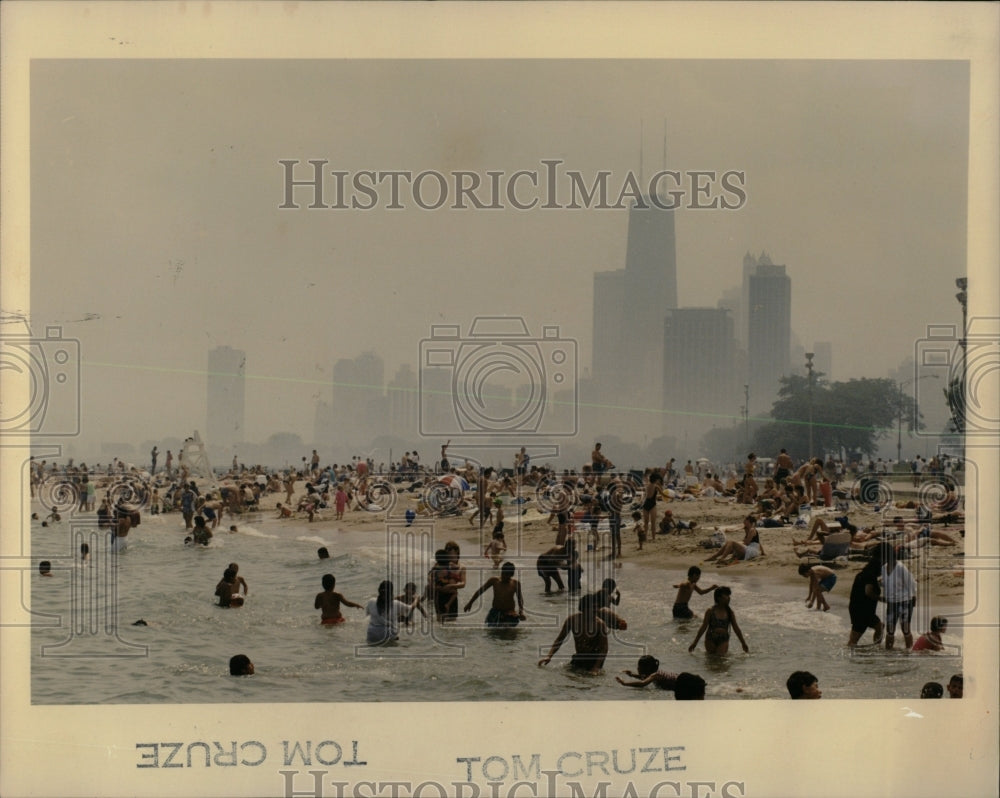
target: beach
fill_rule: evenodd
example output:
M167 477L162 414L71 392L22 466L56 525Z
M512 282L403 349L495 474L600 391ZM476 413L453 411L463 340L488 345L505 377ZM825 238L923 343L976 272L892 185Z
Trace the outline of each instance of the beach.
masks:
M366 646L366 612L344 606L344 623L324 627L313 604L324 573L336 576L336 589L357 605L371 601L381 580L392 579L397 595L409 581L422 591L437 550L457 542L467 577L458 604L500 572L483 553L494 525L469 523L474 508L444 517L421 514L440 483L434 477L394 482L371 475L362 510L353 502L338 521L335 506L279 517L287 492L266 493L249 513L223 514L207 546L191 545L181 512L154 514L144 505L140 523L128 532L128 546L113 553L95 526L93 514L64 512L59 522L31 521L33 557L52 561L52 576L31 579L31 603L39 617L59 619L33 628L32 701L36 703L171 703L355 701L639 700L671 692L625 689L614 680L647 653L660 659L662 669L702 675L708 699L786 699L785 677L794 669L818 674L826 698L915 697L927 681L945 682L962 668L962 624L955 622L944 652L909 654L898 637L893 652L872 644L870 630L856 650L845 646L851 626L846 608L851 582L864 563L853 559L830 564L840 580L828 594L828 613L806 608L808 581L800 576L793 540L808 533L792 527L758 530L765 555L721 567L708 560L714 551L700 545L719 527L731 541L740 538L747 506L714 499L660 502L657 511L697 523L696 528L647 540L640 551L632 527L622 529L622 558L609 560L607 520L599 521L596 546L579 520L572 533L580 552L581 590L545 592L535 566L538 555L554 546L557 533L544 506L548 495L522 489L521 496L500 494L507 550L501 559L513 564L524 595L525 620L513 629L486 628L489 591L448 624L435 619L431 601L390 646ZM598 676L576 674L568 665L574 646L568 639L547 668L536 667L581 596L597 591L608 578L615 580L622 602L613 609L628 625L610 633L607 661ZM962 547L923 547L905 562L920 586L912 631L919 636L933 615L959 615L963 604ZM732 588L732 607L750 646L747 654L734 643L726 657L689 649L716 584ZM221 608L212 591L233 561L250 587L243 607ZM677 589L692 565L701 566L704 594L691 596L692 620L670 617ZM235 687L228 673L229 657L245 653L257 666L254 676ZM883 515L855 507L847 514L859 525L880 523ZM307 491L305 479L294 483L292 508ZM70 556L89 540L91 560ZM100 662L115 662L113 680ZM31 505L43 517L45 507L36 498ZM218 488L202 484L202 492L216 496ZM103 623L111 603L115 624Z
M639 551L628 513L623 511L622 562L663 570L681 577L691 565L702 565L706 572L718 570L722 574L751 574L782 584L805 584L796 567L804 560L797 555L794 541L806 539L809 530L790 526L760 529L765 556L724 566L703 562L714 552L700 545L717 529L726 532L729 539L741 539L742 520L753 507L718 498L658 502L659 518L669 509L677 520L697 523L696 528L649 539ZM930 560L922 587L934 598L960 604L965 586L962 565L964 553L964 523L942 525L960 544L922 550L924 558ZM534 487L526 486L521 495L528 497L521 515L506 505L505 534L509 551L517 540L526 551L540 551L556 543L556 530L548 511L539 505ZM311 525L318 530L345 525L361 528L384 525L388 518L400 519L408 509L416 511L424 490L408 491L406 481L393 486L395 503L390 513L349 510L343 522L333 521L333 510L320 511ZM915 510L905 504L917 498L917 491L909 486L906 479L891 483L899 501L874 508L852 501L846 514L858 528L886 526L896 514L912 520ZM468 520L473 511L466 509L460 516L432 517L437 541L455 540L467 546L483 548L489 540L492 524L488 523L482 531ZM857 559L836 564L845 574L855 574L864 563ZM826 507L816 509L816 514L830 521L845 513ZM260 505L269 512L281 498L269 494ZM577 520L575 536L587 544L586 527ZM600 529L606 539L606 515ZM304 482L298 482L296 490L300 492Z

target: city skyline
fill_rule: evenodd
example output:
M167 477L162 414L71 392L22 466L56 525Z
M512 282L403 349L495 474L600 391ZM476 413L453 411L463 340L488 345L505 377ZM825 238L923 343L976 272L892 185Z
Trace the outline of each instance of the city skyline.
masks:
M32 274L38 285L64 285L65 291L33 291L28 316L33 332L54 324L80 343L83 441L143 440L156 428L183 436L204 419L204 352L222 344L247 352L246 437L255 441L284 430L309 438L338 360L377 350L389 375L406 362L419 374L419 347L437 325L455 325L465 335L476 316L522 317L536 338L547 325L575 344L578 375L594 374L593 275L629 267L629 200L620 209L572 208L565 175L576 171L587 186L607 184L610 203L634 179L641 194L661 159L661 123L666 117L667 165L682 176L659 186L684 188L673 217L677 305L715 308L727 290L740 284L743 253L766 251L788 268L796 287L790 325L806 349L816 340L831 341L841 375L880 376L900 366L930 325L961 322L952 283L965 266L969 68L955 62L464 62L459 70L453 62L67 62L42 60L32 66ZM445 175L449 192L460 172L486 178L499 171L503 209L423 210L403 191L400 210L386 208L388 180L372 210L308 208L315 189L299 185L292 191L299 209L285 208L286 161L297 161L295 180L311 178L310 159L327 161L326 172L402 171ZM304 97L320 85L351 112L350 119L324 106L292 128L281 121L298 117L292 84ZM507 189L521 202L546 201L546 181L558 170L559 208L511 209ZM732 170L745 173L745 203L726 211L723 179ZM612 407L647 409L630 388L613 397ZM125 377L142 403L125 404L115 386ZM956 264L923 272L920 280L907 279L917 263ZM659 418L637 428L640 439L660 434ZM511 100L506 113L488 100L501 89ZM327 175L324 204L336 204L335 179ZM624 367L649 375L659 367L629 360ZM638 334L659 342L663 330L655 323ZM642 159L635 135L645 119L647 134ZM405 136L386 124L386 118L405 120ZM435 180L423 181L427 200Z

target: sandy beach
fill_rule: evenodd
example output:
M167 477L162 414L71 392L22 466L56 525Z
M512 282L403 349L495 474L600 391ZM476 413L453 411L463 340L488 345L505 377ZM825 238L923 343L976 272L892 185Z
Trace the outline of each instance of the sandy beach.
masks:
M659 519L669 509L677 520L697 522L696 528L648 539L640 551L628 512L623 512L622 561L661 570L680 580L691 565L699 565L710 583L726 578L718 573L746 575L752 574L786 584L800 584L805 595L807 583L796 571L799 564L807 561L797 556L795 543L806 538L809 530L792 526L758 529L765 555L752 560L723 565L705 561L714 551L700 545L717 529L723 530L730 540L742 540L742 519L753 507L722 499L702 498L693 500L661 501L657 507ZM932 603L960 604L963 594L964 523L933 524L960 542L955 546L933 546L920 549L907 567L921 574L921 589L929 592ZM517 550L518 545L527 552L537 552L556 544L556 527L548 522L549 513L539 508L532 488L526 488L523 495L531 497L520 516L516 516L516 506L505 504L505 535L509 553ZM463 546L463 557L479 557L493 527L489 521L482 531L468 521L473 510L465 509L460 516L417 516L434 519L436 541L456 540ZM880 528L898 514L912 521L916 509L905 506L911 498L904 489L897 490L898 500L876 512L872 508L852 502L847 515L855 526ZM348 508L342 521L334 521L334 509L319 510L313 523L317 531L341 528L362 529L383 527L388 514ZM422 491L407 491L409 481L395 485L395 501L388 518L401 520L408 509L418 512ZM832 563L843 578L852 577L864 563L853 558ZM285 495L270 493L261 499L261 508L265 515L276 515L276 505ZM818 508L814 511L830 523L839 513L833 508ZM588 530L577 522L574 534L585 550ZM303 494L305 481L298 481L292 505ZM522 577L529 581L536 578L532 573ZM231 523L227 514L225 524Z

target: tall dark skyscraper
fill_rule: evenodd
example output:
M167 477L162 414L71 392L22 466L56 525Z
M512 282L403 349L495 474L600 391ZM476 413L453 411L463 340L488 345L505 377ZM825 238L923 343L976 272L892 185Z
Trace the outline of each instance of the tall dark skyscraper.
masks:
M748 364L751 399L755 408L768 408L777 395L780 378L790 373L791 319L791 282L784 265L775 265L763 254L748 277L748 304L747 308L748 330Z
M597 396L604 402L627 403L634 407L658 410L663 408L663 321L667 310L677 307L676 249L673 211L659 208L643 197L643 204L635 203L629 210L625 269L596 273L594 279L594 338L592 372Z
M227 346L221 346L208 351L206 442L209 446L229 448L246 441L245 424L245 375L246 353Z

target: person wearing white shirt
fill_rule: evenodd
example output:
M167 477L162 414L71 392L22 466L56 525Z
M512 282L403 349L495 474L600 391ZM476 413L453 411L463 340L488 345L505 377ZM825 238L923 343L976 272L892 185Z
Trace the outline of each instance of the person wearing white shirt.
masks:
M883 548L883 564L880 577L882 584L882 598L886 603L885 623L886 627L885 647L888 650L893 648L895 627L898 620L907 649L912 648L913 642L910 623L916 600L917 588L916 581L905 565L897 561L894 547L886 544Z

